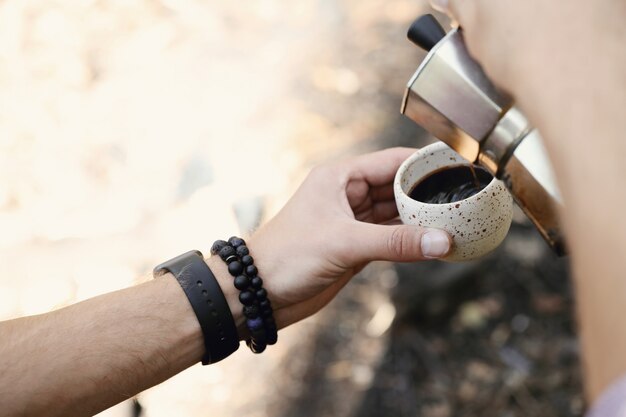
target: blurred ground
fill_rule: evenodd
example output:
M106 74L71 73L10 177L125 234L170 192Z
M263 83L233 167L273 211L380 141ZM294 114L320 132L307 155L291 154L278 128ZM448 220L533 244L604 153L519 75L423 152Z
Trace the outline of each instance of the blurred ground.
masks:
M400 0L254 0L247 3L185 0L85 1L79 3L6 0L0 3L0 284L0 319L39 313L144 280L154 264L193 247L207 252L212 239L247 232L278 209L313 164L343 156L396 145L420 146L432 139L398 113L404 86L423 54L404 40L405 27L426 7L419 2ZM523 416L574 416L582 414L577 341L573 334L571 293L564 261L554 258L520 215L517 223L499 252L476 264L371 265L322 313L281 333L281 342L258 359L242 348L231 359L212 367L195 367L139 396L145 416L218 416ZM101 414L108 416L128 416L128 403ZM242 370L255 369L254 378Z

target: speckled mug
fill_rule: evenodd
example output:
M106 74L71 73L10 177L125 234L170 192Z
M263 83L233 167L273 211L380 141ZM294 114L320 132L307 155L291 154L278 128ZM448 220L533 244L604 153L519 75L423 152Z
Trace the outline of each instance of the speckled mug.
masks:
M452 251L443 260L456 262L469 260L481 257L496 248L504 239L509 229L512 218L512 198L502 182L494 178L482 191L466 199L446 204L431 204L414 200L408 196L413 186L432 173L442 168L468 164L463 158L443 142L438 142L420 149L405 161L397 171L394 182L395 199L402 223L437 228L447 231L453 239Z

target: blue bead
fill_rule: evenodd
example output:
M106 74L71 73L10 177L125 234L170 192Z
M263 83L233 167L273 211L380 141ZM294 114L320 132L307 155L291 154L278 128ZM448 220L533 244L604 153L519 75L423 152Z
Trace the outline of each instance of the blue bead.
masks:
M245 322L249 330L256 330L260 329L263 325L264 324L263 319L262 319L258 317L253 319L249 319Z

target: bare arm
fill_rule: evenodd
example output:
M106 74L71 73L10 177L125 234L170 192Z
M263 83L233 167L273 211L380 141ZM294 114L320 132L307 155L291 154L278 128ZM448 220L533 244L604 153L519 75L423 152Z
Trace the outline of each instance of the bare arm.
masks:
M0 323L2 338L0 345L0 402L6 415L18 416L55 415L61 416L92 415L174 375L197 362L204 352L203 340L197 320L181 288L172 276L168 275L141 285L94 298L48 314L22 318Z
M587 391L592 400L617 377L626 373L626 329L616 321L626 313L626 222L624 218L626 203L626 141L624 135L626 128L626 33L623 22L626 17L626 2L613 0L552 2L536 0L451 0L448 6L464 28L469 49L498 84L512 91L524 110L545 138L565 200L566 208L563 214L574 268Z
M91 299L51 313L0 323L0 402L3 416L89 416L165 380L199 361L204 353L204 343L198 322L183 291L176 280L169 274L144 284ZM372 154L315 169L280 213L250 239L248 244L275 310L274 315L279 329L311 315L328 303L356 272L371 260L415 261L445 255L449 249L449 238L444 232L411 226L383 224L397 216L392 189L393 176L401 162L415 150L398 148ZM219 258L212 257L207 260L225 295L241 334L243 321L238 295L224 264Z

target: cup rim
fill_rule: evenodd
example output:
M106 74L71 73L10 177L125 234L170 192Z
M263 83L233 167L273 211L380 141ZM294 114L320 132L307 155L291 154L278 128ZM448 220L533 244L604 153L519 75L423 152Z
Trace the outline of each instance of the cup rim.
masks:
M423 205L437 207L445 207L463 202L469 202L475 200L485 192L487 192L495 186L499 180L497 178L487 171L492 177L492 179L487 186L477 193L469 197L449 203L429 203L413 199L404 190L402 186L402 175L408 170L408 166L415 162L415 160L425 152L435 152L449 150L457 154L461 160L461 163L456 162L453 164L445 165L450 167L454 166L471 165L475 165L463 158L453 149L443 142L439 141L440 142L435 142L418 149L401 164L396 173L395 181L398 189L402 194L403 196ZM426 175L426 174L418 179L421 181ZM427 175L435 171L433 170L427 172ZM486 171L486 169L478 165L477 166Z

